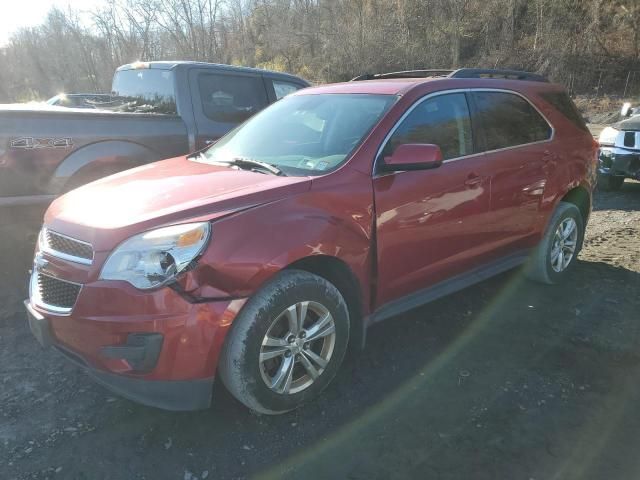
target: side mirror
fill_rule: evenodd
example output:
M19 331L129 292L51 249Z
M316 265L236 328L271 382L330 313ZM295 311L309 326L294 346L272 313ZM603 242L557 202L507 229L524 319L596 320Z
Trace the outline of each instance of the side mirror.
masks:
M431 144L404 144L397 147L391 156L385 157L381 169L386 172L414 170L423 170L437 168L442 165L442 153L439 146Z
M621 112L622 117L628 117L632 115L631 103L627 102L625 102L622 107Z

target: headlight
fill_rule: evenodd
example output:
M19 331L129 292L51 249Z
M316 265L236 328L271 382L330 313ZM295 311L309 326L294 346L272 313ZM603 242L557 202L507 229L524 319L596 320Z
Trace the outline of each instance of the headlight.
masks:
M132 237L121 244L112 252L102 269L100 278L107 280L123 280L140 289L150 289L165 284L174 278L186 268L204 249L210 236L210 223L204 222L171 226L154 230Z
M610 127L606 127L601 131L599 138L599 143L602 145L614 145L617 137L620 132L614 128Z

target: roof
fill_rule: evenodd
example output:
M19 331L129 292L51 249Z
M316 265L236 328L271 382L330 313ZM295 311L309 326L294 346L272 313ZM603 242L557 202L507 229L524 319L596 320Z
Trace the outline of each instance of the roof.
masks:
M323 93L343 93L389 95L404 95L410 91L422 85L431 84L439 89L474 88L502 88L517 91L533 88L537 90L556 90L561 87L551 83L525 82L527 81L483 78L451 78L436 77L432 78L413 78L386 80L366 80L355 82L335 83L308 88L301 90L293 95L315 95Z
M640 130L640 116L633 116L621 121L614 125L617 128L621 130L627 130L636 131Z
M502 79L531 81L549 83L548 79L542 75L531 72L518 70L504 69L468 68L464 67L456 70L442 69L428 69L410 70L372 74L365 74L355 77L350 81L356 81L380 79L403 78L420 78L437 77L460 78L481 78Z
M504 69L460 68L456 70L442 69L424 69L361 75L354 78L349 82L330 85L325 85L305 90L302 94L337 93L402 95L420 85L424 86L428 84L437 88L511 88L516 91L530 88L540 90L540 84L552 85L548 79L541 75L524 71ZM558 89L557 85L549 89Z
M530 81L492 78L469 78L421 77L419 78L402 78L367 80L323 85L309 88L299 91L294 95L321 94L337 93L344 94L372 94L403 95L413 89L428 84L432 84L439 89L490 88L501 88L519 91L531 88L538 90L555 90L563 88L556 84Z
M124 70L143 69L149 68L150 69L172 70L182 67L193 67L217 69L221 70L250 73L259 74L268 74L277 77L300 81L308 83L301 78L291 74L268 70L249 67L193 61L151 61L149 62L137 62L123 65L117 68L116 72Z
M401 95L415 86L421 84L441 80L434 78L408 78L404 79L376 80L370 80L329 84L308 88L300 92L300 94L322 94L326 93L357 94L376 94Z

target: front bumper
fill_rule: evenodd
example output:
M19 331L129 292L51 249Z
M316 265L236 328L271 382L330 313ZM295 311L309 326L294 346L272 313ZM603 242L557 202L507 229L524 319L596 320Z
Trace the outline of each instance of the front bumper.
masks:
M171 289L165 288L151 292L140 292L132 287L114 282L94 282L84 285L72 312L64 315L49 311L30 300L25 301L30 327L37 340L45 346L51 346L85 370L97 381L120 395L144 404L170 410L191 410L205 408L210 405L212 388L219 355L228 329L244 301L240 300L219 301L192 305Z
M172 411L188 411L204 409L210 407L214 377L201 379L178 381L167 381L155 380L151 381L133 378L92 369L87 369L89 375L98 382L121 396L142 404Z
M633 150L617 147L601 147L599 154L598 171L599 175L603 175L618 176L628 178L640 179L640 151Z

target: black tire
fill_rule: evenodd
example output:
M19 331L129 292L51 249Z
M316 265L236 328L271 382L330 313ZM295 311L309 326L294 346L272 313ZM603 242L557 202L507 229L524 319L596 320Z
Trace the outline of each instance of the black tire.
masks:
M278 274L249 299L236 318L226 339L220 359L218 371L224 384L231 394L250 409L262 414L280 414L294 409L318 396L334 377L342 362L346 351L349 338L349 318L348 309L344 299L336 287L325 279L307 272L298 270L285 270ZM333 317L335 328L335 340L333 344L333 353L324 369L311 385L296 393L278 393L268 387L261 373L260 354L263 340L269 329L282 312L291 306L304 301L317 302L326 308Z
M600 175L597 182L598 188L604 191L615 191L620 190L624 183L625 177L620 176L604 175Z
M584 220L580 211L574 204L566 202L560 202L550 220L543 238L526 265L525 272L528 278L544 284L555 284L561 281L568 271L573 265L582 246L584 235ZM556 232L561 223L570 218L574 220L577 228L576 247L568 265L560 272L553 269L551 256Z

